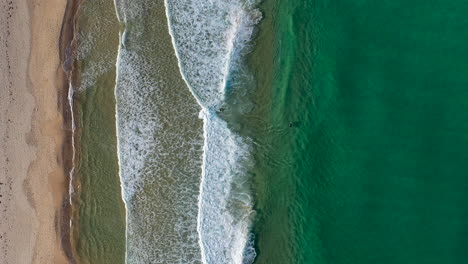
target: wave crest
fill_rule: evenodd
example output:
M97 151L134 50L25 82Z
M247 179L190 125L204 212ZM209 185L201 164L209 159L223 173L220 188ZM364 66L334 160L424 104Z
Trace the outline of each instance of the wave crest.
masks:
M219 116L218 112L226 103L228 95L227 91L228 81L237 82L239 69L243 51L247 48L253 34L255 25L261 18L261 14L255 7L256 1L226 0L166 0L166 10L169 27L182 75L202 108L201 117L204 121L204 155L199 200L198 231L203 263L252 263L255 256L250 232L252 219L254 215L248 177L249 162L251 161L249 144L247 140L234 133L229 127L228 123Z

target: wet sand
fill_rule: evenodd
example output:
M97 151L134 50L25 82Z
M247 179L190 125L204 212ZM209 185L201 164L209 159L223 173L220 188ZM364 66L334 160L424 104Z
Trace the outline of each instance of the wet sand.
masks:
M62 247L61 221L63 217L63 205L68 193L67 189L68 181L64 160L64 144L66 138L68 124L64 124L63 115L67 102L63 101L65 76L60 63L59 52L59 38L65 9L66 1L56 0L26 1L6 0L0 5L0 116L1 125L0 162L0 263L68 263Z

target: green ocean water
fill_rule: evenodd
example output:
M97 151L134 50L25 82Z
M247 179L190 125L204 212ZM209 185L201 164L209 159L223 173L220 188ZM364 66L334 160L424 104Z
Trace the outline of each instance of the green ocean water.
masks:
M328 263L332 264L381 263L468 263L468 150L468 3L464 1L422 0L367 1L363 0L280 0L264 2L261 7L264 15L250 60L257 83L256 93L253 99L257 106L246 120L247 133L256 141L256 168L254 172L257 218L255 224L257 263Z
M100 0L96 1L84 1L80 6L76 37L77 47L75 56L76 62L76 68L74 88L74 108L75 122L77 129L75 133L75 142L76 152L74 180L72 236L75 256L77 263L116 264L125 262L125 209L121 194L120 182L118 170L116 128L115 117L115 98L114 93L116 74L115 62L117 57L119 26L112 0Z

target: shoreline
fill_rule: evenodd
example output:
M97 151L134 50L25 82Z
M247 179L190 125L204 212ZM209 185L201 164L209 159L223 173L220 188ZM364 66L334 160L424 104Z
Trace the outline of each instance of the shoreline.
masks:
M68 190L64 197L61 210L62 210L60 225L61 241L62 248L68 259L69 263L76 263L75 255L77 256L73 249L72 232L73 208L72 209L73 198L74 180L73 176L75 164L76 153L75 146L75 122L73 114L73 86L75 75L73 71L76 62L74 58L74 53L76 49L75 37L76 29L76 21L81 0L72 0L67 2L59 36L59 50L60 62L63 72L61 100L60 104L62 113L64 117L65 137L65 141L62 147L63 169L67 179L66 189Z

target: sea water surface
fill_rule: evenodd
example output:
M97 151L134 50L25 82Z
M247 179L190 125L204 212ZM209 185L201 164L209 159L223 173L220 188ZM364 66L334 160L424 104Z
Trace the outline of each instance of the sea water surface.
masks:
M95 1L83 1L80 7L76 27L75 44L76 42L73 88L74 119L76 127L74 144L76 149L75 166L73 176L72 211L72 235L75 257L78 263L123 263L125 259L125 210L121 195L116 146L117 142L115 124L115 99L114 95L115 79L115 64L117 56L119 26L112 0L97 0Z
M115 5L121 26L119 52L116 66L117 74L115 93L116 99L118 151L123 194L126 205L126 263L200 263L201 256L198 243L197 224L197 207L202 164L203 144L203 132L202 123L198 116L200 108L181 77L168 29L164 1L130 1L118 0Z
M264 1L261 7L265 15L250 61L253 66L258 88L254 100L257 104L247 122L247 131L256 141L255 191L257 216L255 223L257 257L255 263L393 263L467 263L468 207L467 179L468 163L468 77L467 20L468 4L464 1L425 0L399 1L342 0L338 1L312 0Z
M167 0L166 5L169 25L181 72L190 89L202 108L200 115L204 122L204 138L203 171L201 176L197 230L203 263L251 263L254 259L255 255L251 233L251 220L253 216L249 169L252 165L248 138L243 138L237 134L232 126L236 123L235 117L242 116L249 108L249 100L242 100L250 87L250 74L244 69L243 58L248 48L248 43L252 39L255 26L261 18L261 13L256 8L256 1L216 1L208 2L195 0L177 1Z

